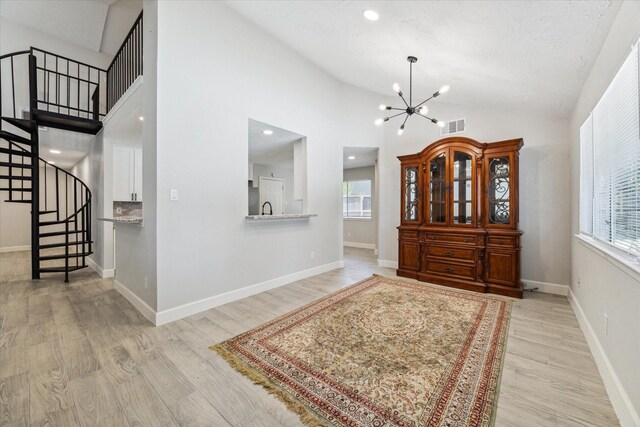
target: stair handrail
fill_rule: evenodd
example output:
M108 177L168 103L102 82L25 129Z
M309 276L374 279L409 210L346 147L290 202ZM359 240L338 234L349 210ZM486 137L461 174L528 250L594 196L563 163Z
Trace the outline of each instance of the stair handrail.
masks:
M89 187L81 180L74 175L67 171L59 167L48 162L40 157L37 159L48 167L51 167L65 174L81 184L81 189L86 192L86 202L79 208L70 215L60 222L70 222L72 218L76 217L90 202L92 198L92 193ZM27 153L31 153L25 149L17 143L8 140L10 148L16 148L21 151ZM20 191L17 188L16 191ZM45 175L45 180L47 179Z
M5 59L10 58L11 62L11 94L12 100L11 104L13 108L12 109L12 118L20 118L16 116L16 107L15 86L14 67L13 58L22 55L29 55L31 50L22 50L1 55L0 56L0 61ZM2 81L0 81L0 116L5 117L9 117L3 111L1 99L2 101ZM28 105L29 100L28 95L26 100ZM2 128L2 123L0 123L0 131Z

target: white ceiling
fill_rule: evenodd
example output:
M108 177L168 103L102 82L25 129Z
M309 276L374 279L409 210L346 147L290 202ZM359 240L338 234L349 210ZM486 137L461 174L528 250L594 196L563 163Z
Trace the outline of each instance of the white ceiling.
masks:
M97 52L102 52L114 55L117 51L135 20L142 9L142 0L1 0L0 5L0 15L7 19L35 29L60 39Z
M68 170L70 169L88 154L90 147L92 135L50 128L40 128L39 134L40 152L40 157L47 161L54 161L56 166ZM56 154L50 152L51 148L62 153Z
M251 1L227 1L233 8L341 81L384 95L394 95L391 85L398 81L407 93L409 67L406 57L412 54L420 59L414 66L414 98L426 97L445 84L451 84L451 91L438 100L449 103L510 109L521 109L564 117L569 115L584 81L620 6L620 1L370 1ZM363 19L364 9L374 9L381 15L378 22Z
M248 133L248 139L249 163L263 164L281 167L293 168L293 143L305 137L304 136L273 126L249 118ZM272 130L273 135L266 135L262 132L267 129Z
M350 169L370 166L374 166L378 156L378 148L372 147L343 147L343 169ZM349 159L350 156L354 156L356 159Z

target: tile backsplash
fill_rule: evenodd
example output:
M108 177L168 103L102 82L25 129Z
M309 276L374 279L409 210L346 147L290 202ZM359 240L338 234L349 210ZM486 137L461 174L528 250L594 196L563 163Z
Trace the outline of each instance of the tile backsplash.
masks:
M122 201L113 201L113 214L114 218L126 216L127 217L142 217L142 202Z

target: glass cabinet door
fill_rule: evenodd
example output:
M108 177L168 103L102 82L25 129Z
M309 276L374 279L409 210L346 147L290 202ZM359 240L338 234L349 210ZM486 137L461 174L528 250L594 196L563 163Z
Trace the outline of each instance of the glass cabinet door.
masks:
M404 169L404 212L404 221L419 221L419 171L418 166L411 166Z
M446 223L447 219L446 190L447 190L446 171L446 154L442 153L429 161L429 199L428 206L429 214L428 219L430 223Z
M472 224L474 215L473 210L474 206L473 201L473 163L472 156L467 153L454 151L453 156L452 193L452 203L453 207L452 220L452 224Z
M512 163L509 155L503 156L489 157L488 162L487 203L488 210L487 215L487 223L493 225L507 225L511 224L511 196L510 192Z

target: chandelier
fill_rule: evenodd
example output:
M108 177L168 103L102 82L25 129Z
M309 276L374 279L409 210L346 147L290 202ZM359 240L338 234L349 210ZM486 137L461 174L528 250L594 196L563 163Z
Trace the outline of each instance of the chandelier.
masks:
M403 122L398 131L398 135L402 135L404 131L405 125L409 117L416 113L422 117L441 127L445 127L445 123L436 119L427 116L429 110L425 104L432 99L437 97L442 94L447 92L450 89L448 85L443 86L440 90L432 94L429 98L414 106L412 100L412 67L415 62L417 62L417 58L413 56L408 56L407 60L410 64L410 79L409 102L407 102L402 92L398 83L393 83L393 90L400 96L406 107L397 108L381 104L378 108L383 111L390 110L400 111L399 113L386 117L377 119L375 122L376 125L380 125L385 122L395 117L406 115Z

